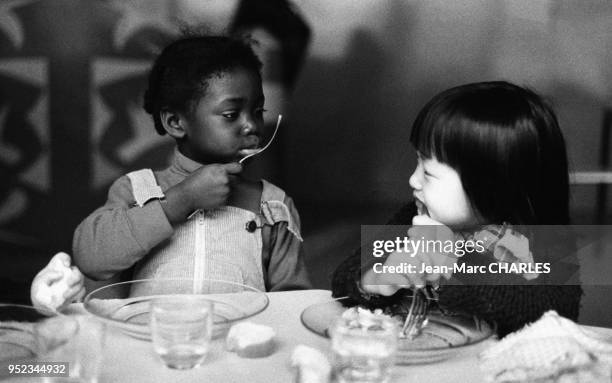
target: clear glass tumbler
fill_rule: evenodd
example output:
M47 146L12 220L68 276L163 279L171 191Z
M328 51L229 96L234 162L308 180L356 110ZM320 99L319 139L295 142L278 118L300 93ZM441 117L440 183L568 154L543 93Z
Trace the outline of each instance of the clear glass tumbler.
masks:
M175 369L189 369L199 366L204 360L209 350L211 341L213 325L213 302L200 295L173 295L156 298L152 301L151 318L152 337L154 349L166 366Z
M397 350L398 328L396 321L384 315L368 316L367 322L344 317L338 319L332 327L330 333L332 340L331 344L334 361L334 372L338 383L358 382L369 383L383 383L388 381L394 364Z

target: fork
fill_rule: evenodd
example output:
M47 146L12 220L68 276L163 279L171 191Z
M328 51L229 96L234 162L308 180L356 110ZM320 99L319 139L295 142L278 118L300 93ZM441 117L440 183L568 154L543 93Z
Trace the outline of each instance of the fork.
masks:
M264 147L257 151L247 155L238 161L241 164L247 159L253 156L257 155L261 153L270 146L270 145L274 139L278 130L282 119L282 115L279 114L276 125L275 129L272 136L268 142Z
M426 323L429 307L429 302L428 293L424 292L423 288L415 288L410 307L400 334L402 337L406 337L410 339L413 339L420 334L421 330Z

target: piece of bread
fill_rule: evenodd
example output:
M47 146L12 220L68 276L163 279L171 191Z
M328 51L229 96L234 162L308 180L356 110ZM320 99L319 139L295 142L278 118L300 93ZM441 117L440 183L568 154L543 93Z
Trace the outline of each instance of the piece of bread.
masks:
M236 352L237 355L244 358L259 358L269 356L274 352L275 344L274 339L276 334L273 329L267 326L257 324L250 322L241 322L231 327L226 338L226 347L228 351Z

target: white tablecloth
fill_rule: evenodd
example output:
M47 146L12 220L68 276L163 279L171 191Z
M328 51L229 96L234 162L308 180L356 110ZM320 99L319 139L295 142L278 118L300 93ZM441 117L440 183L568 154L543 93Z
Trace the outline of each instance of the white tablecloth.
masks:
M302 344L314 347L329 355L329 341L305 328L301 323L300 314L309 305L331 299L330 291L325 290L308 290L302 291L269 293L270 303L265 311L248 320L273 327L277 334L277 347L275 353L269 357L257 359L244 359L224 350L223 339L216 340L212 350L204 364L197 369L182 371L168 369L158 360L150 342L134 339L112 327L108 328L100 382L234 382L291 383L294 378L290 365L290 356L295 346ZM479 382L484 381L478 367L477 353L495 340L489 340L473 347L464 354L447 361L426 365L404 366L396 366L392 382ZM601 329L611 333L610 329Z

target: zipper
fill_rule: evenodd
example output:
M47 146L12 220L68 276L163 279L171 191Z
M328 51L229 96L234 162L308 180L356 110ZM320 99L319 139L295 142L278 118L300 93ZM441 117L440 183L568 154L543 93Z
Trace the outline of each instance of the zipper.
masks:
M195 238L194 261L193 293L199 293L201 292L205 269L205 257L201 254L206 254L205 243L205 214L202 210L198 210L196 216Z

